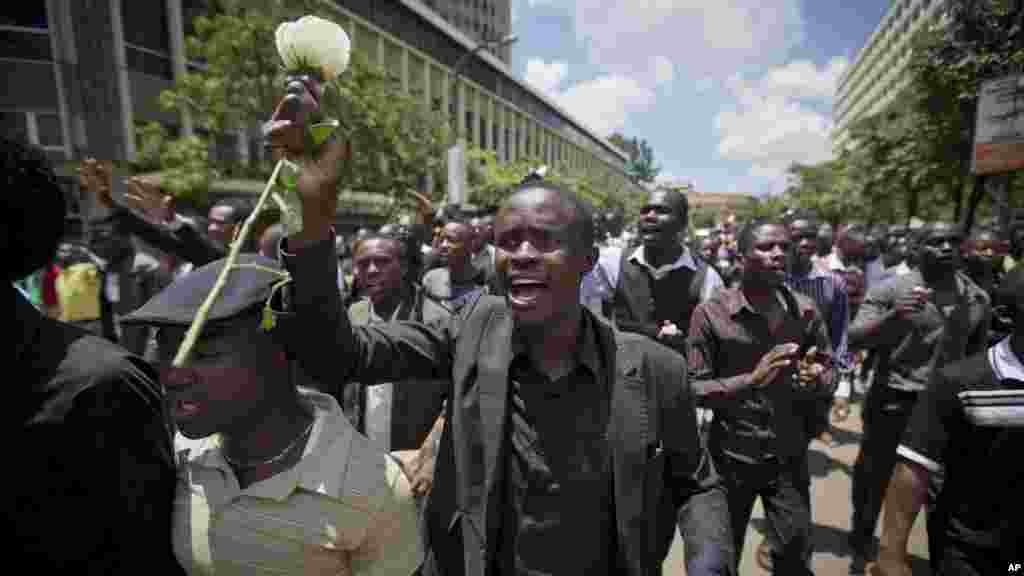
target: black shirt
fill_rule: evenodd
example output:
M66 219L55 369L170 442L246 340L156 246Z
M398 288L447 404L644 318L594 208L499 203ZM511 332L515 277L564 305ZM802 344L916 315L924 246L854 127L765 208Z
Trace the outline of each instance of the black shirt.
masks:
M1024 471L1020 455L1024 439L1024 367L1009 348L1007 339L987 352L946 367L936 373L929 388L921 392L898 451L902 457L944 476L943 490L938 500L935 518L929 516L929 523L935 522L948 547L973 549L976 562L993 562L1003 572L1006 565L998 566L1006 554L1019 554L1024 548L1024 507L1019 485Z
M515 575L598 575L614 573L615 537L610 449L606 438L610 412L610 387L603 376L592 326L584 322L580 354L575 367L569 374L552 382L533 367L525 354L517 355L510 368L510 423L506 445L510 450L507 466L506 496L508 504L498 551L502 575L513 565Z

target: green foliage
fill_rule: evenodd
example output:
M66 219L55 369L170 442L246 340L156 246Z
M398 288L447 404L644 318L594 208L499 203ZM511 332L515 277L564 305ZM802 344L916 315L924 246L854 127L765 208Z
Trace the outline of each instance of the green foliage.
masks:
M655 164L653 150L646 140L634 138L628 139L620 133L610 135L608 141L628 154L629 158L627 165L627 173L634 182L641 183L653 183L661 171L661 167Z
M220 175L211 165L209 155L209 145L208 140L195 136L168 140L166 132L159 123L152 122L137 128L138 159L133 167L136 172L146 172L157 171L161 172L162 187L177 198L198 206L205 205L208 201L208 194L212 181Z
M204 62L205 69L188 71L172 90L163 91L159 101L166 110L190 111L195 126L208 132L211 142L243 128L252 138L261 122L269 117L283 93L283 69L273 40L276 27L284 20L293 20L307 13L335 20L325 3L308 0L220 0L212 13L195 18L195 35L186 39L190 58ZM325 115L341 120L341 132L353 142L354 159L343 183L344 190L393 195L415 187L427 173L440 177L443 164L445 135L444 118L426 109L421 99L402 91L400 83L390 77L383 67L367 60L362 51L353 50L349 67L337 80L326 85L322 109ZM209 167L210 171L254 178L268 178L273 166L266 160L243 167L236 162ZM199 156L194 154L197 140L177 148L165 147L160 150L197 163ZM201 183L195 178L178 178L179 172L170 173L171 189L188 190L190 185ZM144 161L154 164L149 151ZM215 162L207 155L206 162Z
M822 217L834 222L862 219L868 222L906 222L913 217L931 220L959 221L979 208L982 214L990 213L983 191L970 175L971 137L979 87L984 80L1012 73L1024 63L1024 50L1021 46L1021 14L1012 12L1012 3L1005 0L978 0L971 3L954 1L945 25L922 31L914 38L908 68L909 84L886 109L849 126L851 146L832 161L812 166L794 165L790 170L791 184L786 194L800 206L817 211Z
M521 182L531 171L545 163L539 158L521 158L514 162L498 163L495 152L474 147L467 151L467 182L470 190L469 202L484 206L496 206L505 198L509 191ZM601 173L586 173L569 170L560 165L549 166L545 179L576 194L598 211L615 211L634 218L639 212L639 191L613 189L610 178Z

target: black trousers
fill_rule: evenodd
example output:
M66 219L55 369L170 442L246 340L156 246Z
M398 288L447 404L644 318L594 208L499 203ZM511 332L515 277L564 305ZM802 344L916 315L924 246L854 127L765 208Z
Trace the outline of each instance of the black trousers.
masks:
M742 553L746 529L751 517L755 500L760 496L764 508L769 532L766 536L773 544L770 551L774 573L787 576L812 574L808 568L812 548L810 538L811 532L810 485L807 457L805 453L800 457L775 463L748 464L736 461L723 454L716 454L715 461L726 481L726 488L737 566Z
M692 495L681 508L678 515L678 527L684 544L686 572L689 576L734 576L737 572L738 558L732 533L727 491L724 487L716 487ZM666 548L663 558L669 552Z
M852 487L852 528L850 543L856 553L863 555L869 554L885 494L897 460L897 449L917 399L917 393L893 389L880 382L868 390L863 411L863 433L860 449L854 468Z

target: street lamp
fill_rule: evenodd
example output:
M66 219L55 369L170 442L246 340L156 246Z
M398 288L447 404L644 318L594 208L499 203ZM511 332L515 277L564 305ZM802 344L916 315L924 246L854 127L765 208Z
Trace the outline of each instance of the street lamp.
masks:
M454 69L454 80L451 87L456 96L451 100L455 101L454 128L455 141L448 151L448 203L462 205L466 199L466 163L465 159L466 147L465 139L459 126L465 121L464 116L461 112L462 106L461 92L458 90L462 67L475 55L482 50L500 48L516 42L518 38L516 34L510 34L500 39L482 42L462 55L456 62Z

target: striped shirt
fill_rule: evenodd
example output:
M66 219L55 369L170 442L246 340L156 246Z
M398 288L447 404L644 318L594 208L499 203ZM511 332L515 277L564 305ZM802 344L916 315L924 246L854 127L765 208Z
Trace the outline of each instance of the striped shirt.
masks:
M787 279L787 285L794 290L814 300L823 316L829 321L829 335L832 345L832 353L837 362L840 374L844 375L850 370L852 363L848 348L848 330L850 321L849 304L845 281L838 273L822 273L813 269L810 273L800 276L790 274Z

